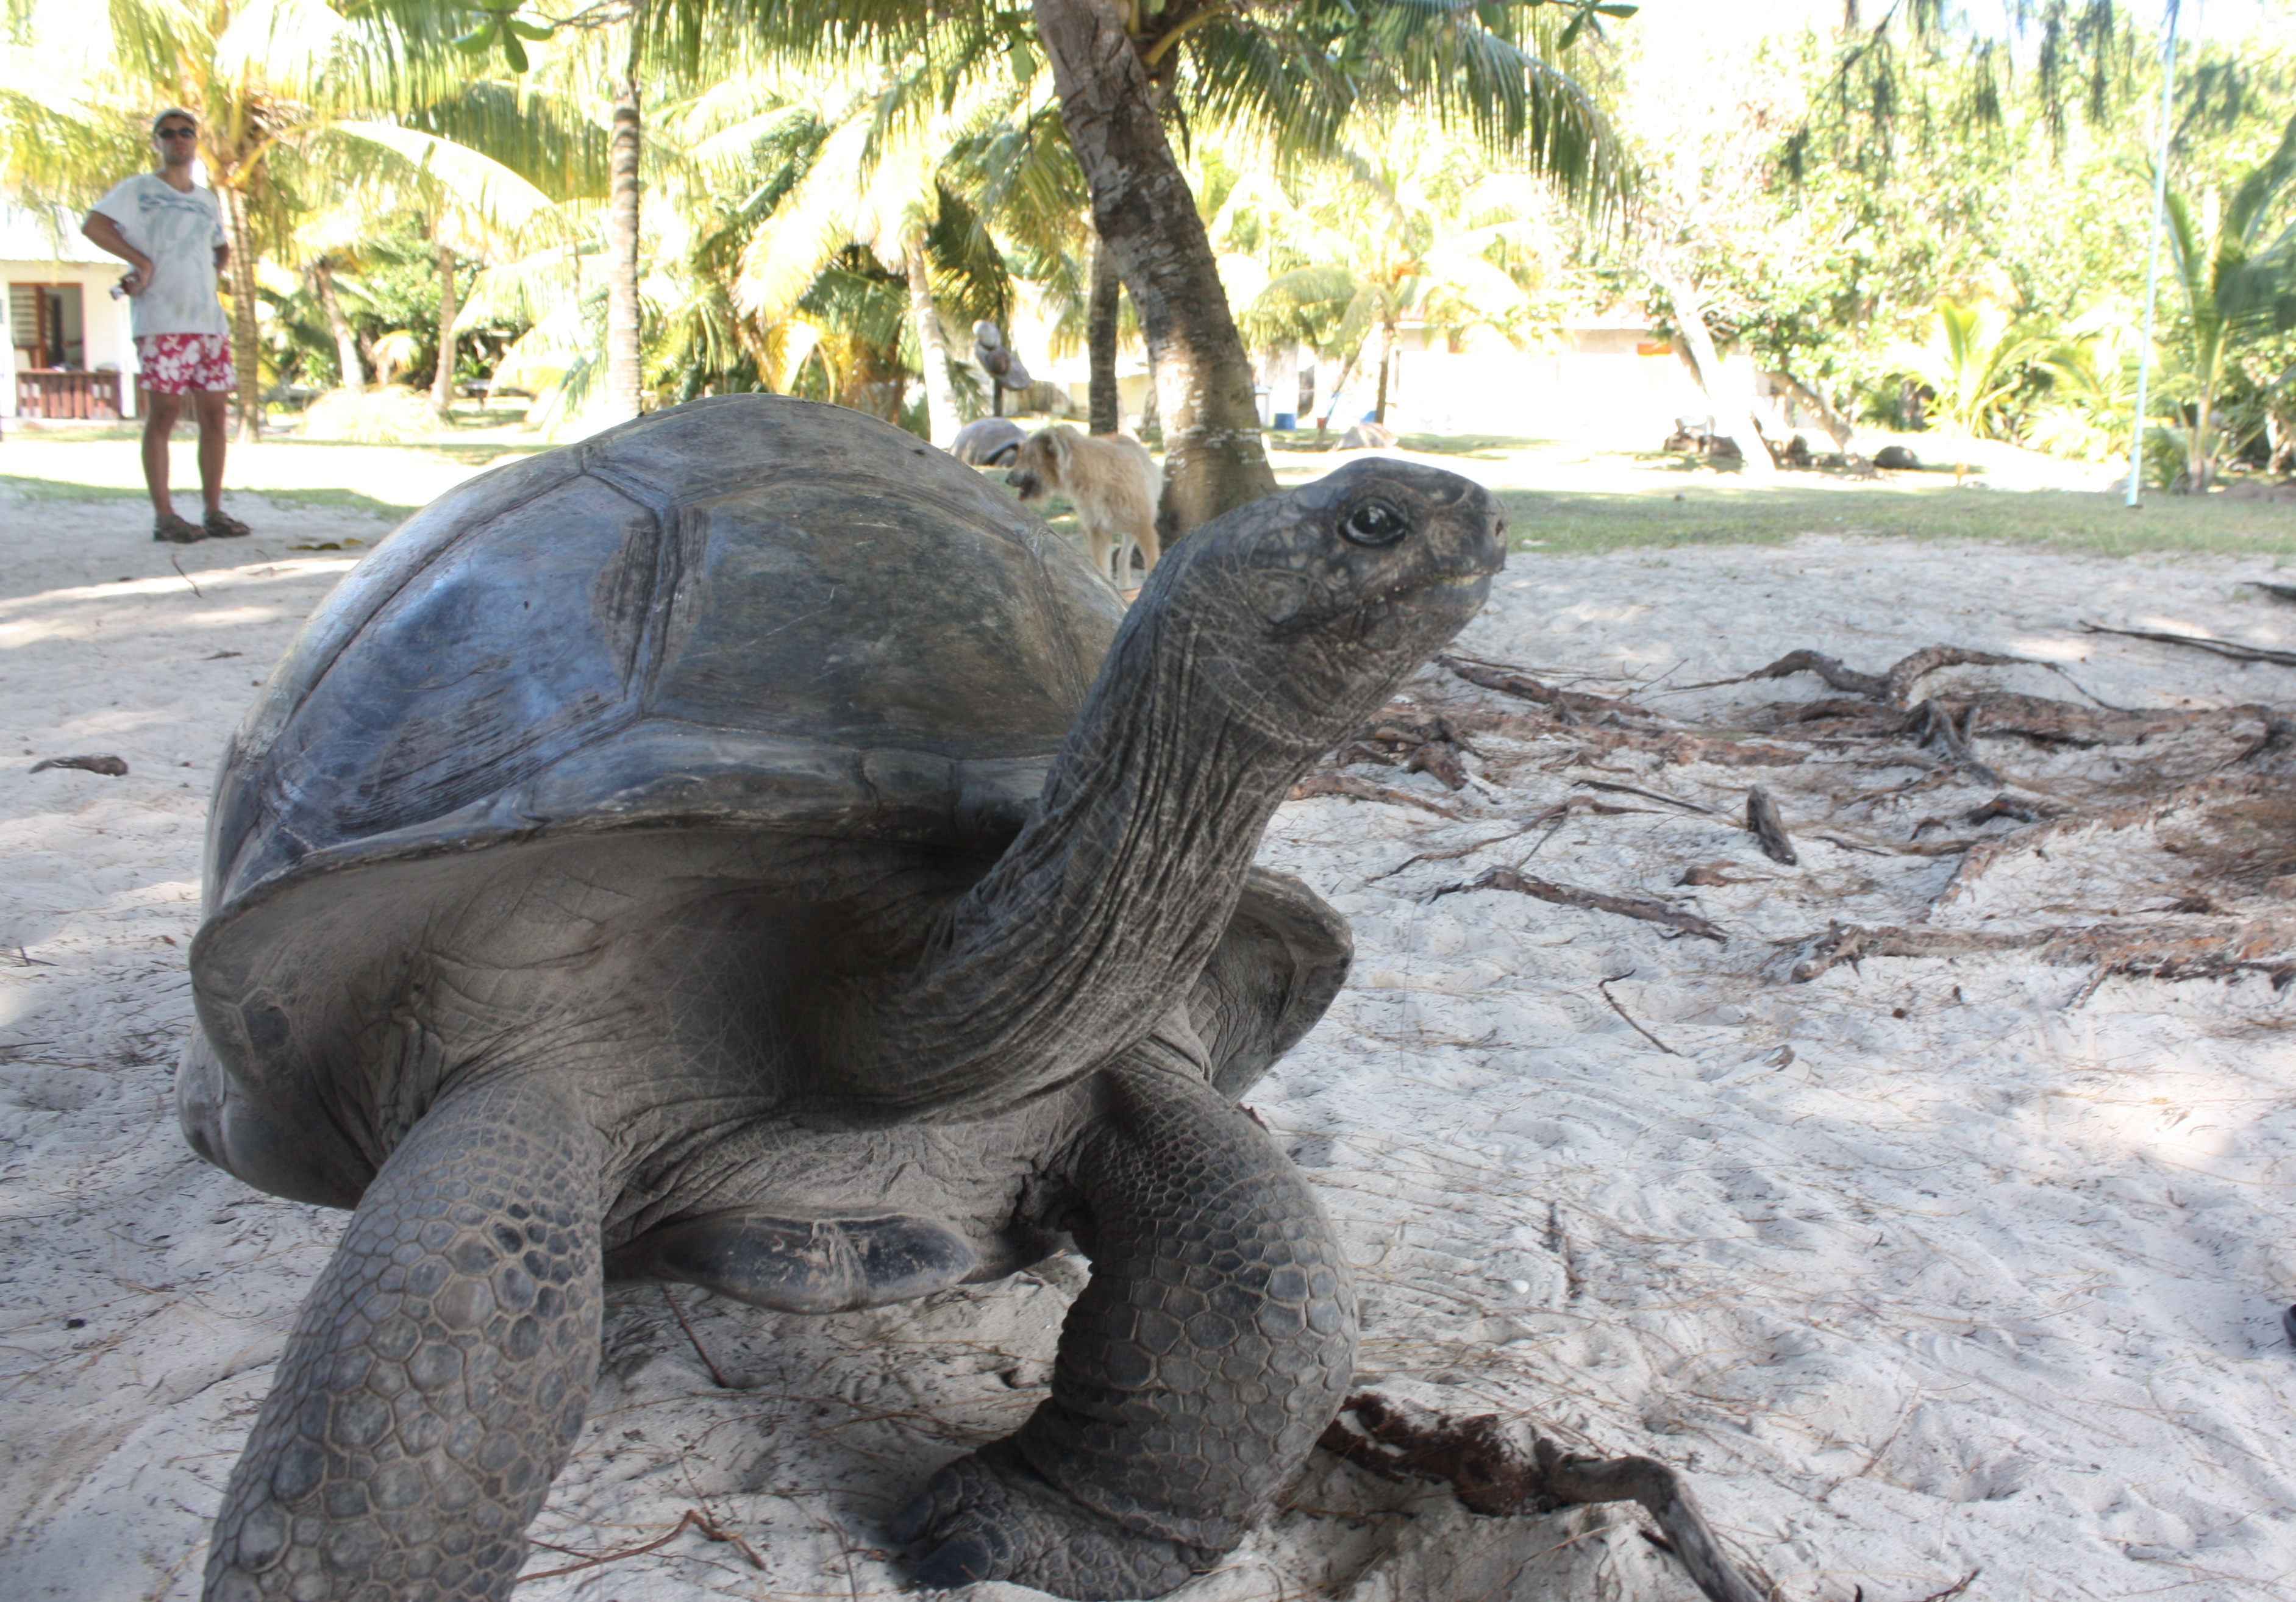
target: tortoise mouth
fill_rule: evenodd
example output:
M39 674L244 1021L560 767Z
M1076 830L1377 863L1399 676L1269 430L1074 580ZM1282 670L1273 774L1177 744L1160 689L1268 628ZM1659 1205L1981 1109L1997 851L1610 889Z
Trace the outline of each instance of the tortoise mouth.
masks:
M1341 597L1328 608L1311 608L1292 621L1285 633L1327 625L1341 618L1372 616L1390 617L1401 611L1426 611L1430 622L1454 628L1483 602L1488 594L1489 581L1503 568L1503 550L1485 562L1476 560L1430 572L1398 576L1390 584Z

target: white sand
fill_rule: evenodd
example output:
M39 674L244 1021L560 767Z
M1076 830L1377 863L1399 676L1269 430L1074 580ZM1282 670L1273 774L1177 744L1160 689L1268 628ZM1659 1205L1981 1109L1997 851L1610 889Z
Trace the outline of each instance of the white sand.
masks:
M1490 742L1481 787L1449 797L1429 777L1356 771L1469 811L1466 821L1332 798L1284 807L1265 859L1302 875L1355 919L1358 965L1329 1019L1249 1098L1319 1185L1361 1270L1366 1380L1456 1411L1504 1410L1568 1440L1685 1466L1718 1530L1795 1598L1912 1602L1981 1569L1969 1597L2284 1598L2296 1580L2296 1361L2276 1315L2296 1295L2296 1001L2267 983L2110 981L2078 1004L2087 973L2023 958L1867 961L1798 986L1775 977L1771 944L1843 921L1917 922L1956 859L1859 854L1811 836L1903 840L1917 820L1983 797L1964 789L1880 812L1842 799L1913 774L1842 764L1727 772L1616 753L1594 770L1557 765L1562 748ZM195 1596L206 1526L291 1320L343 1217L257 1195L190 1155L172 1116L206 796L226 729L348 558L286 547L381 532L371 519L243 505L258 539L168 553L124 503L0 506L0 1203L10 1242L0 1303L0 1596L86 1599ZM716 1390L655 1290L616 1292L592 1421L536 1530L535 1572L660 1537L693 1508L754 1549L765 1568L688 1529L658 1552L521 1587L536 1600L883 1596L902 1582L881 1521L929 1471L1033 1406L1075 1264L877 1313L805 1321L680 1292L699 1336L743 1388ZM2296 642L2296 610L2234 593L2261 560L2107 560L1997 549L1807 538L1792 545L1562 559L1520 556L1464 647L1603 691L1725 677L1808 646L1869 671L1939 641L2050 658L2117 705L2296 704L2296 673L2076 633L2078 617ZM1218 1572L1185 1588L1188 1598L1526 1597L1534 1557L1573 1596L1693 1595L1622 1519L1474 1520L1437 1487L1390 1486L1319 1455L1279 1515ZM1529 870L1593 889L1677 895L1731 932L1727 947L1497 892L1423 899L1535 841L1390 872L1410 856L1504 834L1587 775L1735 808L1750 779L1778 788L1804 866L1778 869L1739 830L1685 813L1572 817ZM1935 922L2077 922L2159 907L2176 887L2164 825L2006 861ZM1986 756L2025 785L2094 796L2128 752L2051 757L1988 740ZM1682 713L1822 694L1808 678L1647 700ZM27 772L35 755L118 753L131 776ZM1686 893L1670 888L1687 864L1721 863L1757 882ZM1952 679L2064 695L2052 674L1957 669ZM1604 1003L1595 982L1632 970L1610 993L1673 1052L1657 1050Z

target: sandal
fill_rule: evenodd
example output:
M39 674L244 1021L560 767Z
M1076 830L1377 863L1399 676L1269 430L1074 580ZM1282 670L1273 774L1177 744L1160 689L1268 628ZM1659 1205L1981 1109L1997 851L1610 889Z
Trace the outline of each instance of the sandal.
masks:
M248 535L251 531L249 526L218 510L206 514L202 527L206 537L237 537Z
M177 514L170 513L155 519L152 537L155 541L186 544L202 540L208 536L207 530Z

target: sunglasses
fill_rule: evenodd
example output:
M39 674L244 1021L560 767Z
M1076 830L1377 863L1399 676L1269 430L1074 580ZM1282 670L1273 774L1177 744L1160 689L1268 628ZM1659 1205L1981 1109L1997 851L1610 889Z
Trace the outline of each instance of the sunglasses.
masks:
M187 127L171 126L155 130L155 136L162 139L190 138L195 137L195 129Z

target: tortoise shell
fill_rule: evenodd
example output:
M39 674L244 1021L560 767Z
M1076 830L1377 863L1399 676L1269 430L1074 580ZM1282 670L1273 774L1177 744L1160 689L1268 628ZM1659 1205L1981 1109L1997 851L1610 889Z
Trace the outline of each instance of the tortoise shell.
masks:
M776 396L742 395L681 405L473 478L414 515L376 546L309 620L227 746L209 819L203 925L190 958L211 1083L185 1073L186 1127L193 1098L324 1145L350 1077L401 1071L379 1061L340 975L386 955L463 856L554 850L582 835L775 831L945 853L986 870L1021 826L1114 634L1124 602L1081 555L980 475L909 434L854 411ZM1219 1012L1259 1020L1215 1042L1216 1083L1237 1094L1314 1023L1336 992L1349 960L1345 923L1302 885L1255 869L1223 944L1201 978ZM268 1189L347 1206L383 1153L344 1151L303 1173L242 1173Z

